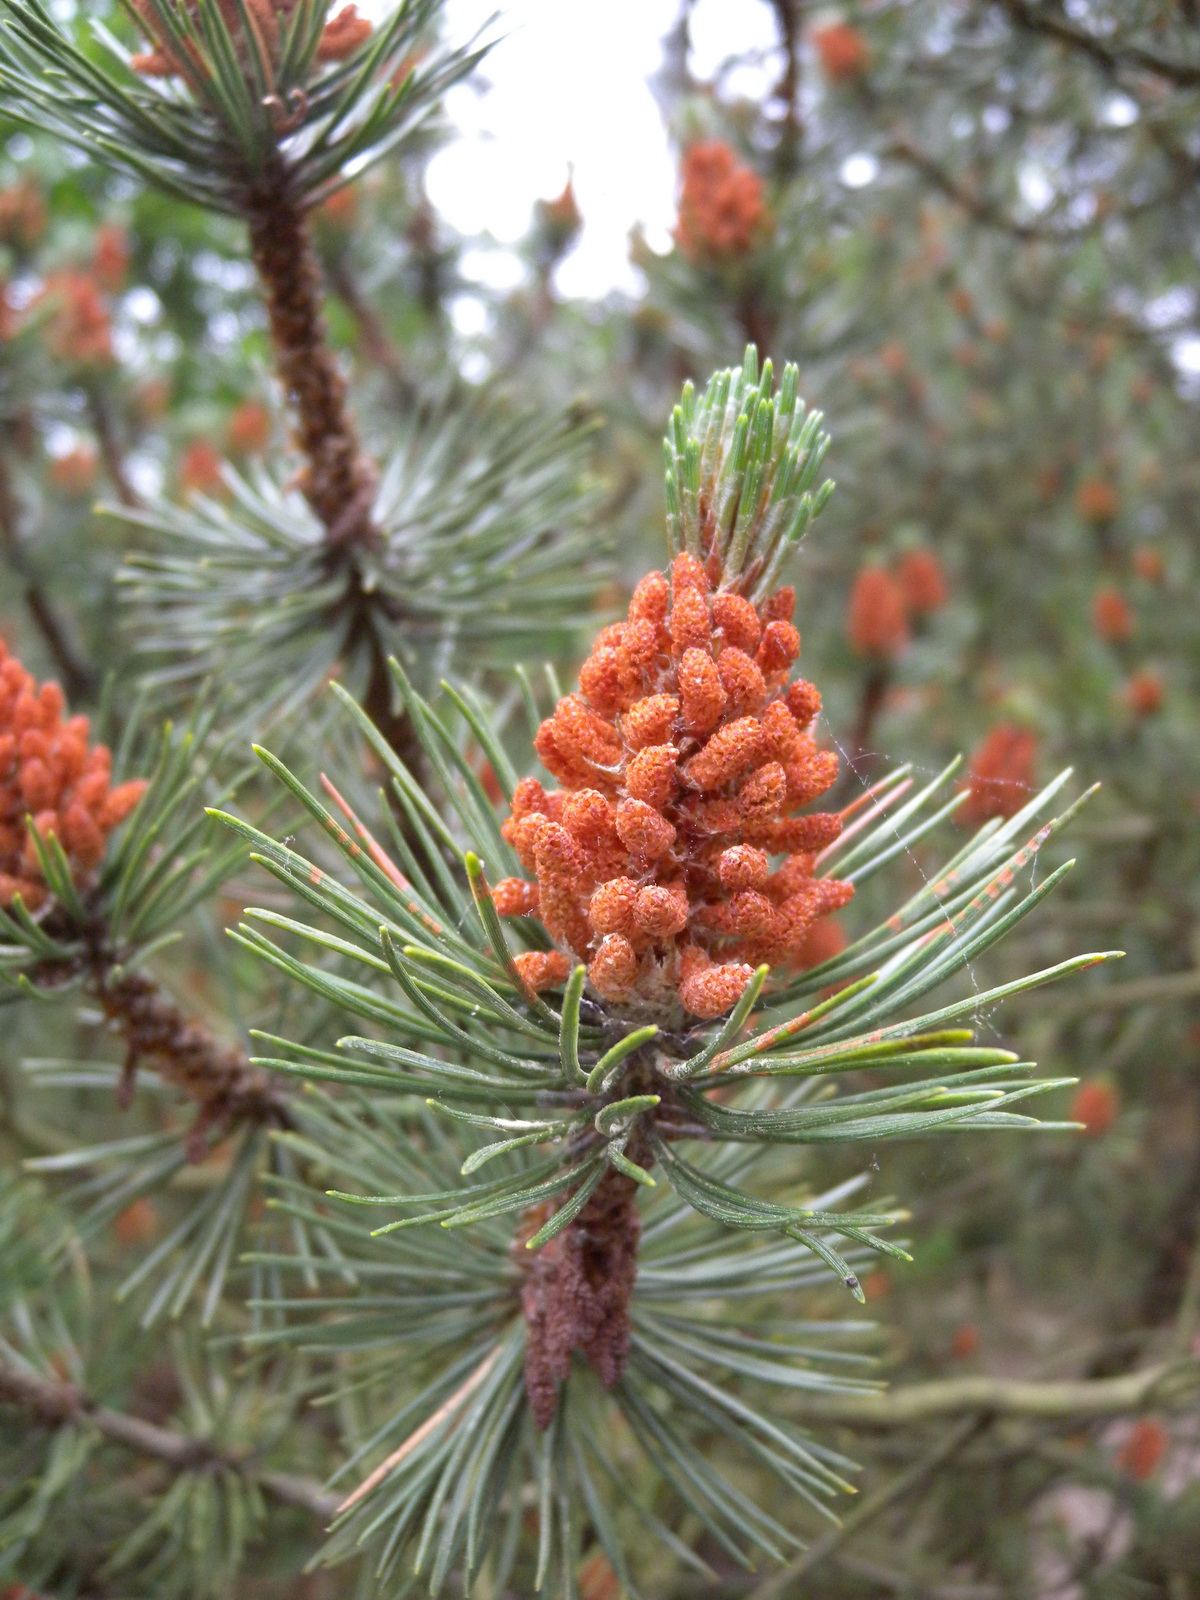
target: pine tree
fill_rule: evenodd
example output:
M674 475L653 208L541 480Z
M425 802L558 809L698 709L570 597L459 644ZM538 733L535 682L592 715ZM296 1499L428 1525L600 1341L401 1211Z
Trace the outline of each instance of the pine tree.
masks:
M686 6L659 81L679 155L679 213L673 250L636 250L648 287L638 303L611 307L606 333L625 459L637 456L652 479L659 407L681 373L701 378L747 338L800 362L804 385L839 422L838 486L828 535L805 552L804 651L825 694L827 729L865 785L897 749L931 773L955 750L969 751L962 823L1011 814L1068 755L1105 784L1084 832L1105 847L1089 858L1085 907L1069 885L1048 923L1011 957L1065 955L1076 929L1108 927L1131 954L1126 971L1082 1005L1013 1004L1008 1021L1017 1047L1084 1076L1075 1114L1103 1132L1052 1157L1061 1184L1048 1184L1015 1142L942 1167L953 1204L941 1273L880 1275L902 1350L895 1381L962 1369L1042 1371L1028 1331L1044 1315L1077 1341L1062 1370L1125 1384L1187 1350L1194 1334L1199 1160L1195 1138L1194 925L1195 688L1188 491L1195 440L1191 274L1179 252L1194 233L1192 163L1186 149L1195 92L1195 20L1187 6L846 6L836 15L778 0L778 51L763 59L740 56L702 83L691 75ZM1168 1471L1138 1498L1115 1460L1114 1433L1062 1420L1058 1433L1088 1442L1076 1461L969 1435L945 1456L934 1424L902 1445L859 1432L846 1446L876 1457L863 1531L788 1569L796 1592L864 1594L973 1580L1004 1593L1050 1581L1194 1587L1195 1565L1162 1530L1190 1513ZM1134 1524L1130 1550L1097 1549L1074 1518L1081 1484ZM924 1176L925 1161L881 1156L888 1185ZM569 366L581 323L563 307L558 362ZM1170 1449L1185 1449L1186 1422L1167 1418ZM751 69L765 86L760 98L736 92ZM1047 1528L1062 1513L1067 1557ZM1012 970L983 963L977 982Z
M1188 37L1132 18L1108 34L1023 5L990 22L934 4L809 23L781 0L782 77L773 103L737 107L682 81L677 247L646 266L648 305L579 312L558 302L553 276L580 223L571 186L532 219L528 289L498 310L492 384L459 377L446 313L458 248L422 193L441 98L481 57L442 46L437 0L407 0L379 24L303 0L140 0L102 25L3 0L0 79L21 173L0 192L0 516L15 637L0 664L0 964L13 1025L0 1144L0 1576L16 1595L596 1595L790 1592L813 1577L895 1592L893 1567L854 1555L856 1531L926 1485L937 1581L954 1572L985 1497L958 1492L952 1462L1050 1489L1076 1468L990 1420L1128 1415L1187 1395L1189 1298L1161 1362L1071 1384L881 1384L875 1334L845 1308L882 1292L955 1225L927 1141L955 1131L1026 1241L1057 1216L1061 1140L985 1140L984 1132L1082 1129L1095 1184L1122 1102L1088 1052L1121 984L1080 989L1042 1033L1052 1077L991 1034L994 1004L1030 1038L1024 994L1112 955L1070 955L1089 908L1129 894L1130 859L1110 800L1082 896L1053 893L1071 877L1057 837L1092 791L1054 812L1071 776L1036 778L1068 743L1108 774L1118 737L1133 745L1110 786L1165 827L1146 866L1167 905L1186 895L1191 838L1164 798L1189 792L1171 736L1184 669L1142 649L1185 630L1140 595L1177 596L1179 540L1125 529L1140 454L1191 437L1167 359L1075 238L1112 216L1141 307L1167 264L1161 231L1189 88ZM1049 164L1061 197L1043 206L1026 173L1036 134L1075 127L1086 74L1138 88L1146 72L1179 85L1180 104L1086 135L1124 161L1113 190L1162 176L1151 201L1100 202L1084 157ZM1119 1445L1108 1478L1140 1487L1133 1573L1187 1572L1154 1480L1171 1439L1151 1418ZM839 431L839 494L820 476L829 441L792 364L725 364L747 339L801 365ZM920 1205L910 1242L884 1236L909 1214L867 1182L879 1151ZM1160 966L1179 917L1132 928L1140 970ZM896 1429L909 1465L876 1490L876 1429ZM885 176L850 194L837 173L867 148ZM1010 120L975 115L982 61ZM605 407L557 406L602 371ZM1016 307L1054 291L1055 334ZM151 284L153 339L133 313L132 283ZM800 622L821 689L794 677ZM967 1554L990 1578L1000 1523ZM969 1361L979 1335L962 1325L949 1358ZM1019 1102L1046 1093L1057 1110L1038 1123ZM617 546L622 602L597 547ZM250 346L216 338L217 307ZM868 1494L845 1498L865 1456Z

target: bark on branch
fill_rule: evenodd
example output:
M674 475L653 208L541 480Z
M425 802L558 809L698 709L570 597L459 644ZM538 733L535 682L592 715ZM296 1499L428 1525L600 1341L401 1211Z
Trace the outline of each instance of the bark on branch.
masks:
M1181 87L1200 87L1200 64L1175 61L1138 46L1126 43L1112 45L1101 38L1074 26L1061 15L1054 15L1024 0L1002 0L1003 10L1018 27L1051 40L1087 57L1111 77L1123 69L1149 72Z
M1054 1381L1035 1381L972 1376L907 1385L876 1395L835 1395L805 1398L796 1408L795 1415L803 1421L837 1423L869 1429L892 1429L970 1413L994 1417L1009 1416L1048 1420L1097 1418L1135 1413L1147 1409L1177 1409L1194 1402L1200 1387L1200 1359L1163 1363L1139 1372L1113 1378Z
M118 1098L127 1105L139 1065L146 1065L197 1105L197 1117L188 1136L188 1156L197 1163L207 1154L209 1130L248 1121L278 1127L288 1126L289 1120L284 1101L266 1071L252 1066L241 1050L221 1046L203 1024L187 1016L153 979L138 971L114 977L101 961L93 972L90 987L108 1018L125 1040L126 1060Z
M125 1061L116 1096L122 1109L130 1104L138 1068L147 1067L189 1099L198 1111L186 1140L189 1159L198 1163L207 1156L210 1132L248 1122L281 1129L292 1125L284 1094L266 1070L253 1066L241 1049L220 1044L204 1023L191 1017L146 972L125 970L120 953L104 938L103 929L84 929L84 950L71 960L45 963L31 974L35 983L51 989L59 982L82 979L87 993L96 1001L125 1046Z
M222 1450L208 1440L181 1434L101 1405L72 1384L57 1382L0 1362L0 1402L23 1410L35 1424L48 1428L90 1426L109 1441L181 1471L220 1470L232 1472L254 1484L275 1501L301 1509L325 1523L331 1522L339 1497L324 1491L317 1482L300 1476L258 1468L250 1457Z
M25 602L31 618L41 636L69 698L76 701L88 698L96 691L96 676L94 670L78 653L31 563L20 527L20 514L7 457L0 448L0 546L22 589Z
M374 541L370 510L376 479L375 466L362 448L346 399L346 386L329 343L323 312L322 279L307 212L288 192L284 176L276 185L248 199L247 212L253 259L264 290L272 342L280 377L294 412L296 442L307 463L300 485L334 548Z

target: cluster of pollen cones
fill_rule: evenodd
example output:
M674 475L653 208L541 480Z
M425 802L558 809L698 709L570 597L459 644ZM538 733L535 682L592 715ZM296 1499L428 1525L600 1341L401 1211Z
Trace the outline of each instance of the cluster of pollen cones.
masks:
M684 153L681 169L682 182L676 236L681 251L691 260L724 259L746 255L770 228L770 216L764 197L762 181L753 170L738 163L734 150L719 140L691 145Z
M218 7L227 26L236 37L242 29L244 16L255 31L260 49L271 59L277 58L280 50L280 24L295 10L296 0L248 0L244 8L235 0L218 0ZM134 7L155 43L154 50L132 57L131 64L134 70L147 77L189 76L189 66L172 45L148 0L134 0ZM326 23L317 45L316 60L321 63L342 60L354 52L372 32L372 23L358 15L355 5L346 5ZM203 65L198 56L191 66L203 73Z
M496 884L493 898L501 915L538 917L558 949L517 956L522 978L536 991L562 982L576 961L586 962L592 988L606 1001L651 1016L718 1017L738 1001L758 965L797 970L812 965L817 922L852 898L851 884L814 875L815 858L841 831L837 814L794 815L830 788L837 774L837 756L818 749L811 729L821 706L818 691L806 681L787 682L801 644L791 620L795 592L783 588L756 608L745 596L713 588L703 564L682 553L667 576L652 572L636 587L625 622L606 627L581 670L578 692L562 699L534 741L542 763L563 787L552 792L530 777L518 785L504 833L536 883L511 877Z
M145 791L145 782L138 779L110 788L111 754L105 745L88 745L89 721L83 716L63 720L64 698L58 684L48 682L39 688L29 673L0 643L0 904L7 907L19 893L28 909L40 909L49 896L26 819L31 817L41 836L56 835L78 881L83 881L103 858L108 834L131 813Z

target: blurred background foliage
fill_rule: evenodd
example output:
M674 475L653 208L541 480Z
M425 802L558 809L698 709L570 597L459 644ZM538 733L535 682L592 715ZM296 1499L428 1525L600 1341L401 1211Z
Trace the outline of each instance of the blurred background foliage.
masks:
M369 449L418 435L432 401L587 420L589 503L612 545L612 576L593 589L596 627L661 553L660 430L682 380L739 359L744 343L801 366L801 392L828 417L838 491L795 568L805 672L825 693L827 734L848 759L842 801L901 759L928 777L961 750L999 811L1066 763L1104 787L1073 835L1084 870L976 976L980 986L1072 955L1082 939L1129 955L1086 986L1022 996L1004 1013L1005 1042L1081 1085L1055 1108L1084 1127L1035 1140L884 1145L871 1159L874 1194L914 1196L915 1265L888 1264L865 1281L883 1373L895 1386L958 1375L1052 1380L1117 1378L1172 1355L1200 1354L1200 645L1198 614L1200 18L1188 0L877 0L832 11L778 0L773 90L755 101L692 74L685 3L657 81L679 161L679 225L666 254L631 239L643 289L592 303L564 298L555 283L581 223L570 185L531 216L516 288L490 291L461 270L467 248L426 198L423 172L452 127L441 117L315 214L331 330ZM228 500L224 463L250 473L285 440L266 329L240 224L175 202L5 121L0 105L0 607L9 648L117 730L146 671L140 614L121 599L145 536L119 514L155 498ZM835 1426L832 1441L865 1463L861 1514L781 1577L701 1579L662 1549L644 1591L658 1595L1200 1598L1200 1421L1194 1405L1064 1421L966 1408L901 1429ZM0 1547L13 1561L9 1595L367 1595L351 1568L299 1576L311 1507L267 1513L251 1480L196 1459L204 1497L165 1502L148 1532L117 1489L171 1496L169 1465L138 1465L112 1438L36 1437L6 1430L0 1443ZM223 1351L140 1331L137 1295L114 1311L111 1294L230 1158L223 1144L169 1187L99 1211L88 1265L70 1240L53 1245L76 1264L69 1321L26 1329L65 1381L98 1366L109 1397L151 1427L179 1418L224 1450L272 1453L298 1408L265 1356L231 1377ZM17 1012L4 1049L2 1147L10 1164L135 1131L97 1090L117 1074L62 1066L95 1051L96 1015ZM237 875L189 921L163 964L176 991L232 1042L249 1020L283 1034L289 1001L218 934L260 889ZM42 1528L5 1485L83 1470L62 1456L94 1449L86 1511ZM309 1411L277 1452L282 1469L323 1474L337 1458L332 1413ZM615 1576L597 1554L577 1574L583 1600L613 1600ZM132 1112L140 1135L172 1122L154 1089ZM449 307L465 293L483 303L480 332L460 334ZM595 630L578 619L557 666L569 678ZM841 1315L835 1291L811 1288L804 1316ZM842 1158L816 1156L815 1182L847 1176ZM897 869L915 888L930 861L918 850ZM128 19L88 7L129 38Z

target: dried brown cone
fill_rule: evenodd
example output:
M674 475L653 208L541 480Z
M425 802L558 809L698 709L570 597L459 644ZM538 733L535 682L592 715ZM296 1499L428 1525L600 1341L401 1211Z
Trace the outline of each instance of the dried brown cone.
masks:
M669 579L657 571L642 579L623 622L604 630L580 672L580 685L541 726L535 744L542 762L563 787L549 793L535 778L522 780L504 833L535 880L505 879L493 892L500 914L538 916L556 951L516 957L523 974L535 989L562 981L575 961L585 961L594 993L624 1013L670 1023L719 1016L735 1004L760 963L784 972L802 965L811 927L851 898L851 885L819 876L815 858L841 831L837 814L796 814L833 785L839 767L835 754L818 749L812 730L821 700L813 685L788 678L799 651L791 589L780 590L759 607L729 590L713 593L705 569L692 555L677 556Z
M631 1335L629 1306L636 1277L641 1224L635 1200L637 1184L615 1171L608 1174L572 1223L529 1259L522 1246L562 1202L532 1208L523 1218L512 1248L523 1272L522 1309L526 1325L525 1371L527 1400L536 1425L543 1430L554 1420L559 1385L568 1377L573 1353L579 1350L607 1389L613 1387L626 1368Z

